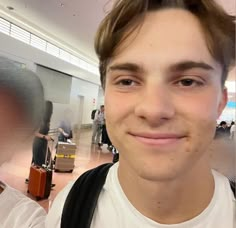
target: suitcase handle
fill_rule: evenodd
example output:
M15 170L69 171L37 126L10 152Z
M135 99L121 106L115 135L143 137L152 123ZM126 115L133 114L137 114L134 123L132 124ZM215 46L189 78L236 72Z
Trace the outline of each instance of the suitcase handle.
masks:
M50 168L52 163L52 155L50 155L49 162L47 166L48 156L49 150L52 152L54 140L55 139L51 138L51 142L52 142L51 148L49 148L49 141L47 141L47 149L45 158L45 162L42 166L45 168Z

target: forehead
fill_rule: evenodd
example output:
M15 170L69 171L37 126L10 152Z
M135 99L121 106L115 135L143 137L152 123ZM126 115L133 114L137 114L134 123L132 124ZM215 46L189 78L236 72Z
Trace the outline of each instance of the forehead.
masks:
M128 38L123 41L117 49L114 56L111 61L115 60L134 61L140 62L145 61L145 62L154 63L159 66L165 65L171 62L175 62L189 60L200 62L202 61L218 65L211 55L208 49L204 33L201 25L197 17L185 10L179 9L164 9L158 11L150 12L146 14L143 24L131 34Z

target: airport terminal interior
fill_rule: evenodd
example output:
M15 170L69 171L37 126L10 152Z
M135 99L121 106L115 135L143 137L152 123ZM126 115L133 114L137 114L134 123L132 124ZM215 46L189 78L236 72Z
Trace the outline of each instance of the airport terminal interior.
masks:
M87 170L95 167L101 164L106 163L112 162L113 158L112 153L108 150L106 144L101 148L94 144L91 144L91 140L92 134L91 130L87 130L85 129L76 135L73 141L76 143L77 147L75 163L74 169L72 173L68 172L53 172L53 182L57 186L53 187L49 198L38 201L37 202L41 205L47 210L50 206L53 200L57 194L61 190L71 181L75 180L83 173ZM25 179L28 178L29 172L29 168L31 163L32 155L32 141L28 140L25 144L21 151L17 151L11 161L5 164L1 168L0 178L11 186L21 191L28 196L34 200L37 199L31 195L27 193L28 188L28 184L25 183ZM53 156L55 153L55 142L49 146L52 148Z
M72 143L76 144L75 160L72 172L53 172L53 179L51 183L55 184L48 199L39 200L38 203L48 210L56 195L71 181L75 180L87 170L104 163L112 162L115 152L110 149L107 144L100 145L92 143L92 123L91 114L93 110L98 109L104 104L104 97L98 69L98 61L94 49L94 35L98 25L111 7L113 1L103 0L90 1L74 0L69 1L57 0L48 0L43 4L37 0L0 0L0 54L16 62L20 67L30 69L38 75L44 87L45 99L53 102L53 112L50 127L50 134L55 142L49 143L52 153L52 159L55 155L57 142L59 134L58 128L65 115L69 112L73 133ZM21 149L15 148L14 157L0 167L0 179L19 190L32 199L37 200L31 194L27 193L28 187L27 183L32 157L32 138L27 139ZM216 153L210 153L210 157L213 167L230 177L235 177L235 157L233 145L224 145L223 149L214 145L211 149ZM226 85L228 89L228 103L223 113L217 122L226 121L228 128L235 119L236 97L235 68L230 71ZM235 14L235 0L216 0L230 13ZM226 155L221 152L226 150L231 151ZM14 143L14 137L11 142Z

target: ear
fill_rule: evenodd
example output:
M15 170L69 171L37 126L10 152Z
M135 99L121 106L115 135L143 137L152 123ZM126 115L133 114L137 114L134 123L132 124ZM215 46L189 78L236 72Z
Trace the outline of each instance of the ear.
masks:
M224 87L221 95L220 101L218 105L218 117L221 115L228 101L228 96L227 89L228 88Z

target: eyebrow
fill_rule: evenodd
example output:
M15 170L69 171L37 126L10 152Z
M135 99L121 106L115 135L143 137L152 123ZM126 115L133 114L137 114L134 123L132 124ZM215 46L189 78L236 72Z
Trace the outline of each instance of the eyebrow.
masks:
M206 70L214 70L214 68L210 65L204 62L187 61L181 61L183 62L179 62L175 64L171 65L170 70L171 71L173 72L178 71L184 71L189 70L194 68L198 68Z
M186 61L180 61L182 62L175 63L170 66L168 71L172 72L176 72L189 70L191 69L198 68L206 70L214 70L214 68L210 65L204 62ZM143 67L137 64L128 62L126 63L120 63L112 65L108 68L108 72L111 71L127 71L137 73L142 73L145 71Z
M122 63L120 64L115 64L111 66L108 68L108 72L111 71L128 71L136 73L139 73L144 72L143 66L142 68L140 65L133 63Z

